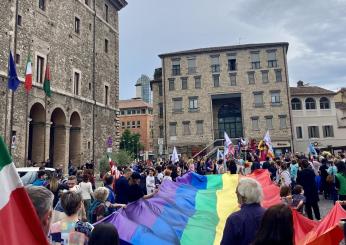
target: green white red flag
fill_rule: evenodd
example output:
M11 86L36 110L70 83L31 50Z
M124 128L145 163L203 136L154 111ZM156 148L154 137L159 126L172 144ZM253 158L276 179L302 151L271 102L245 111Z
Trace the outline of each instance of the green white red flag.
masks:
M1 136L0 137L0 244L18 245L29 244L37 244L48 245L47 239L45 236L35 210L25 190L10 156L7 150L7 148Z
M25 80L25 89L28 94L29 92L32 88L32 63L30 55L29 54L28 60L26 65Z

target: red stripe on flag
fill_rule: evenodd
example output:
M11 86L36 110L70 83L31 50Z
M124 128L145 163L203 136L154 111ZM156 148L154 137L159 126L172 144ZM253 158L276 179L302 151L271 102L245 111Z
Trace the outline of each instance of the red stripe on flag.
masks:
M0 211L0 218L1 222L0 227L0 244L20 245L27 244L37 244L48 245L48 242L45 236L38 218L34 208L24 188L18 188L12 192L9 201Z

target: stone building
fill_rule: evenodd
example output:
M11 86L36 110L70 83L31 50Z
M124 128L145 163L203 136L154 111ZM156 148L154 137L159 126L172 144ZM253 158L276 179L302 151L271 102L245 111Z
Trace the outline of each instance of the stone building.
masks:
M133 133L140 133L140 143L142 143L144 147L142 152L134 145L133 147L137 153L138 157L144 160L150 159L153 155L153 110L151 105L141 99L136 98L129 100L119 100L119 106L120 114L119 118L121 125L120 133L121 131L121 135L125 129L129 129ZM133 144L130 142L124 142L124 144Z
M337 114L338 126L340 128L344 128L346 131L346 88L341 88L336 94L334 97L336 110Z
M160 155L171 154L173 146L177 146L178 152L189 156L193 156L203 149L211 150L218 140L223 138L224 130L234 140L241 137L258 140L262 139L268 128L277 154L291 150L292 141L289 100L288 74L286 56L288 48L288 43L264 43L196 49L158 55L162 61L162 70L156 69L152 83L154 120L154 143L158 142L155 152ZM160 152L160 147L164 150Z
M341 125L338 120L336 104L334 98L337 94L335 92L316 86L305 85L302 81L298 81L297 87L290 87L291 95L292 123L294 130L294 145L295 151L300 152L307 153L307 148L310 143L313 143L316 148L323 150L346 150L346 128Z
M41 0L16 0L12 1L4 1L0 10L0 74L1 78L0 87L1 100L0 107L0 131L5 137L8 144L15 134L16 140L11 149L16 165L21 166L25 165L27 158L34 162L40 162L50 158L53 167L61 166L66 169L69 159L75 165L79 165L84 162L92 159L97 160L103 155L108 146L106 142L112 143L113 151L117 149L119 142L118 122L119 72L119 43L118 12L128 3L124 0L78 0L74 1L66 0L55 1ZM27 97L22 83L14 95L13 101L11 93L7 91L7 76L8 50L9 46L15 55L20 81L24 81L25 67L29 54L32 60L33 80L33 87ZM48 63L50 67L52 97L45 99L43 88L44 73ZM13 121L11 114L13 110Z

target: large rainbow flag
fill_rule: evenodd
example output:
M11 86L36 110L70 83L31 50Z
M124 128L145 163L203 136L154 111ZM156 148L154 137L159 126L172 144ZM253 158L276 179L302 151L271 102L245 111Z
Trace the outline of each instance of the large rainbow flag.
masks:
M229 215L239 209L236 194L236 187L241 176L227 174L202 176L195 173L188 173L174 182L166 181L160 186L160 190L153 198L146 200L142 199L130 204L126 208L112 214L101 221L113 223L118 231L123 243L160 245L171 244L186 244L190 245L197 244L220 244L226 220ZM312 244L320 238L329 239L331 233L333 239L341 240L342 232L337 226L340 217L346 217L346 212L342 210L341 206L336 205L329 215L321 222L311 221L296 212L294 214L296 244ZM279 188L271 182L268 171L258 170L246 177L254 178L261 184L264 194L262 206L267 207L280 203ZM334 243L323 243L325 245Z

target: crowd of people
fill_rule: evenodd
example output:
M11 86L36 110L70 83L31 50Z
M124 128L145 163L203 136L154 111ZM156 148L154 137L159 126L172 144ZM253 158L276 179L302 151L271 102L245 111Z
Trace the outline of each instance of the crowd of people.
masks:
M204 158L194 159L180 159L175 163L159 159L151 162L140 161L118 168L120 174L118 178L114 175L107 173L102 176L102 186L95 181L95 163L88 163L77 169L71 163L66 177L59 170L49 176L42 165L35 178L27 187L28 193L35 207L43 228L52 244L119 244L119 237L115 227L109 224L101 224L93 225L119 208L126 208L127 204L142 198L146 199L150 198L156 194L161 183L165 181L176 181L178 177L190 172L195 172L201 175L218 174L228 173L246 175L258 169L267 169L273 182L280 186L280 195L282 203L266 210L260 206L263 195L261 187L256 180L244 177L240 181L236 190L240 210L230 215L226 223L221 244L294 244L293 237L294 231L293 227L292 208L312 219L321 219L318 203L320 196L335 201L346 201L346 171L345 154L336 155L326 154L310 157L300 154L288 154L272 159L268 157L263 161L259 161L260 157L254 153L239 155L227 161Z

